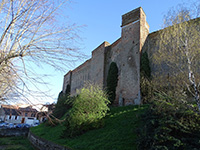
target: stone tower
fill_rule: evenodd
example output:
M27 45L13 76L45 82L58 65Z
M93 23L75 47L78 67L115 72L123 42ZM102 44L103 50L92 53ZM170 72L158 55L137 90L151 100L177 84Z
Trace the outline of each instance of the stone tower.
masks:
M125 105L136 104L136 105L141 103L140 88L140 56L141 50L147 37L149 33L149 26L147 22L146 21L146 16L142 8L140 7L136 9L127 13L122 16L122 22L121 29L122 27L121 38L121 44L120 60L121 58L120 64L118 63L120 70L118 85L116 93L119 103L119 105Z

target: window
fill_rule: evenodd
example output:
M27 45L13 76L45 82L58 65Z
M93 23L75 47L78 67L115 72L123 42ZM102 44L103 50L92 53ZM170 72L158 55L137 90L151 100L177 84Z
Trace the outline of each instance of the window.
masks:
M35 117L35 113L33 113L32 112L31 117Z
M31 117L27 118L30 120L34 120L34 118L29 118Z
M28 113L25 113L25 117L29 116L28 115Z

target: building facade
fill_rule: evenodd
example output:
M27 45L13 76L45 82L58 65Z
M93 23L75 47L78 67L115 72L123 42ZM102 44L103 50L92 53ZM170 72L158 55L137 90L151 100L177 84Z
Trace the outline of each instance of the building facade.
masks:
M0 117L1 121L3 121L9 123L19 124L20 123L24 123L32 125L33 123L36 119L37 110L31 107L20 108L20 107L12 105L0 105Z

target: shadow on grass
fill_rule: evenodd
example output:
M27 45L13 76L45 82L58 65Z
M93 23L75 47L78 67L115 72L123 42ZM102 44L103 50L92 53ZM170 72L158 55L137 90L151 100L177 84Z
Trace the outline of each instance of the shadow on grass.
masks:
M0 140L0 149L3 150L34 150L34 149L31 145L31 144L26 137L20 136L18 137L1 137Z

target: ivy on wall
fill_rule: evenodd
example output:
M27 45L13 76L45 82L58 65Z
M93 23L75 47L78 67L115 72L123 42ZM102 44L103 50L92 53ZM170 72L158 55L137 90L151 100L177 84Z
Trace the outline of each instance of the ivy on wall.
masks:
M141 61L140 76L140 84L142 99L143 103L148 103L149 99L151 99L151 98L153 94L153 88L151 82L151 71L150 64L147 52L144 52L141 57Z
M71 91L71 88L69 84L67 84L65 94L69 96Z
M143 77L150 78L151 76L151 70L149 62L149 60L147 52L144 52L141 57L141 74L145 76Z
M118 68L116 63L114 62L113 61L110 65L107 78L107 87L108 99L110 100L111 104L113 103L116 97L116 90L118 79Z

